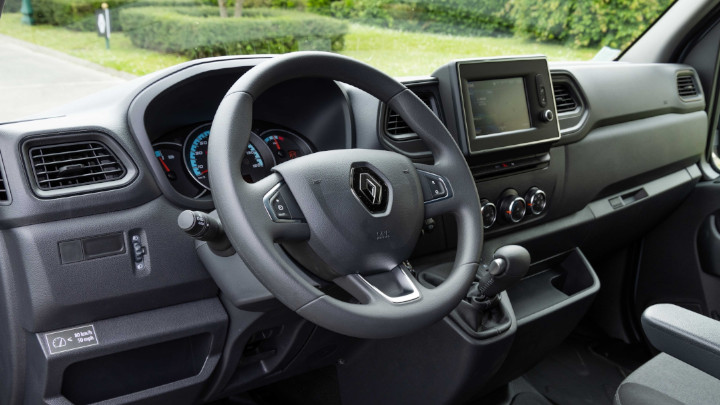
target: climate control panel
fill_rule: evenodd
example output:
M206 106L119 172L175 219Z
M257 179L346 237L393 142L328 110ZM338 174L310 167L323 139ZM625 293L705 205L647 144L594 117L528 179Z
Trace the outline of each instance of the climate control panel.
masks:
M548 202L548 198L545 192L537 187L532 187L521 195L517 190L510 188L505 190L494 200L486 198L481 198L481 212L483 219L483 225L485 229L491 228L501 219L502 223L509 224L515 224L519 223L529 216L537 216L542 214L547 207Z

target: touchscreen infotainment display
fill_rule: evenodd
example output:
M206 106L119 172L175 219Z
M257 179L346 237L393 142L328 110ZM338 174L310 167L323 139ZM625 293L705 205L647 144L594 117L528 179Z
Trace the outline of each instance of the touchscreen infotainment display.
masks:
M468 90L476 137L519 130L530 129L530 122L525 87L523 77L475 81L468 81Z

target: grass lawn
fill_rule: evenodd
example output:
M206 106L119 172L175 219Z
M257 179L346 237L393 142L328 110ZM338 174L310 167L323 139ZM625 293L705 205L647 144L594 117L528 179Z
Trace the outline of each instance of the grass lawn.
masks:
M0 19L0 33L9 36L52 49L111 68L136 75L143 75L189 60L184 57L171 54L164 54L135 47L123 33L119 32L111 34L111 50L106 50L105 41L94 32L77 32L58 27L47 25L28 26L20 23L21 13L3 13Z
M515 38L470 37L404 32L355 24L351 24L350 31L346 37L344 54L368 63L394 76L426 75L452 59L506 55L545 54L552 60L579 60L590 59L595 53L596 49L574 49L552 44L541 43ZM112 33L111 50L106 50L104 40L92 32L77 32L58 27L44 25L28 26L20 23L20 13L6 13L0 19L0 33L39 45L57 50L107 67L137 75L145 74L186 61L185 57L136 48L122 32Z
M546 55L549 59L558 61L589 60L595 55L597 49L576 49L555 44L548 44L511 37L500 38L492 37L470 37L404 32L388 29L352 24L350 32L346 37L344 49L342 53L372 65L394 76L428 75L437 68L453 59L536 54Z

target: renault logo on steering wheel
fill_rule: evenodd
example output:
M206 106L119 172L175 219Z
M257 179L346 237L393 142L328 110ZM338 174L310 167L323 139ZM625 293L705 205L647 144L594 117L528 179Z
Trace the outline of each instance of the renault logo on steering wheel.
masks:
M369 201L371 205L376 206L382 204L383 193L382 186L380 182L374 178L371 174L367 173L360 173L359 182L359 190L365 197Z
M355 195L371 213L379 213L384 211L387 207L389 196L389 191L388 187L378 174L368 167L356 167L351 170L352 182L352 190Z

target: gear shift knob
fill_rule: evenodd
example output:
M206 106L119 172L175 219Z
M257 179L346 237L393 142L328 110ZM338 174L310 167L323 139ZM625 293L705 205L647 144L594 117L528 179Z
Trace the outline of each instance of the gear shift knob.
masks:
M514 284L526 274L530 265L530 254L524 247L516 245L510 245L499 248L495 253L493 260L488 267L486 275L481 275L477 288L480 296L492 297L505 290Z

